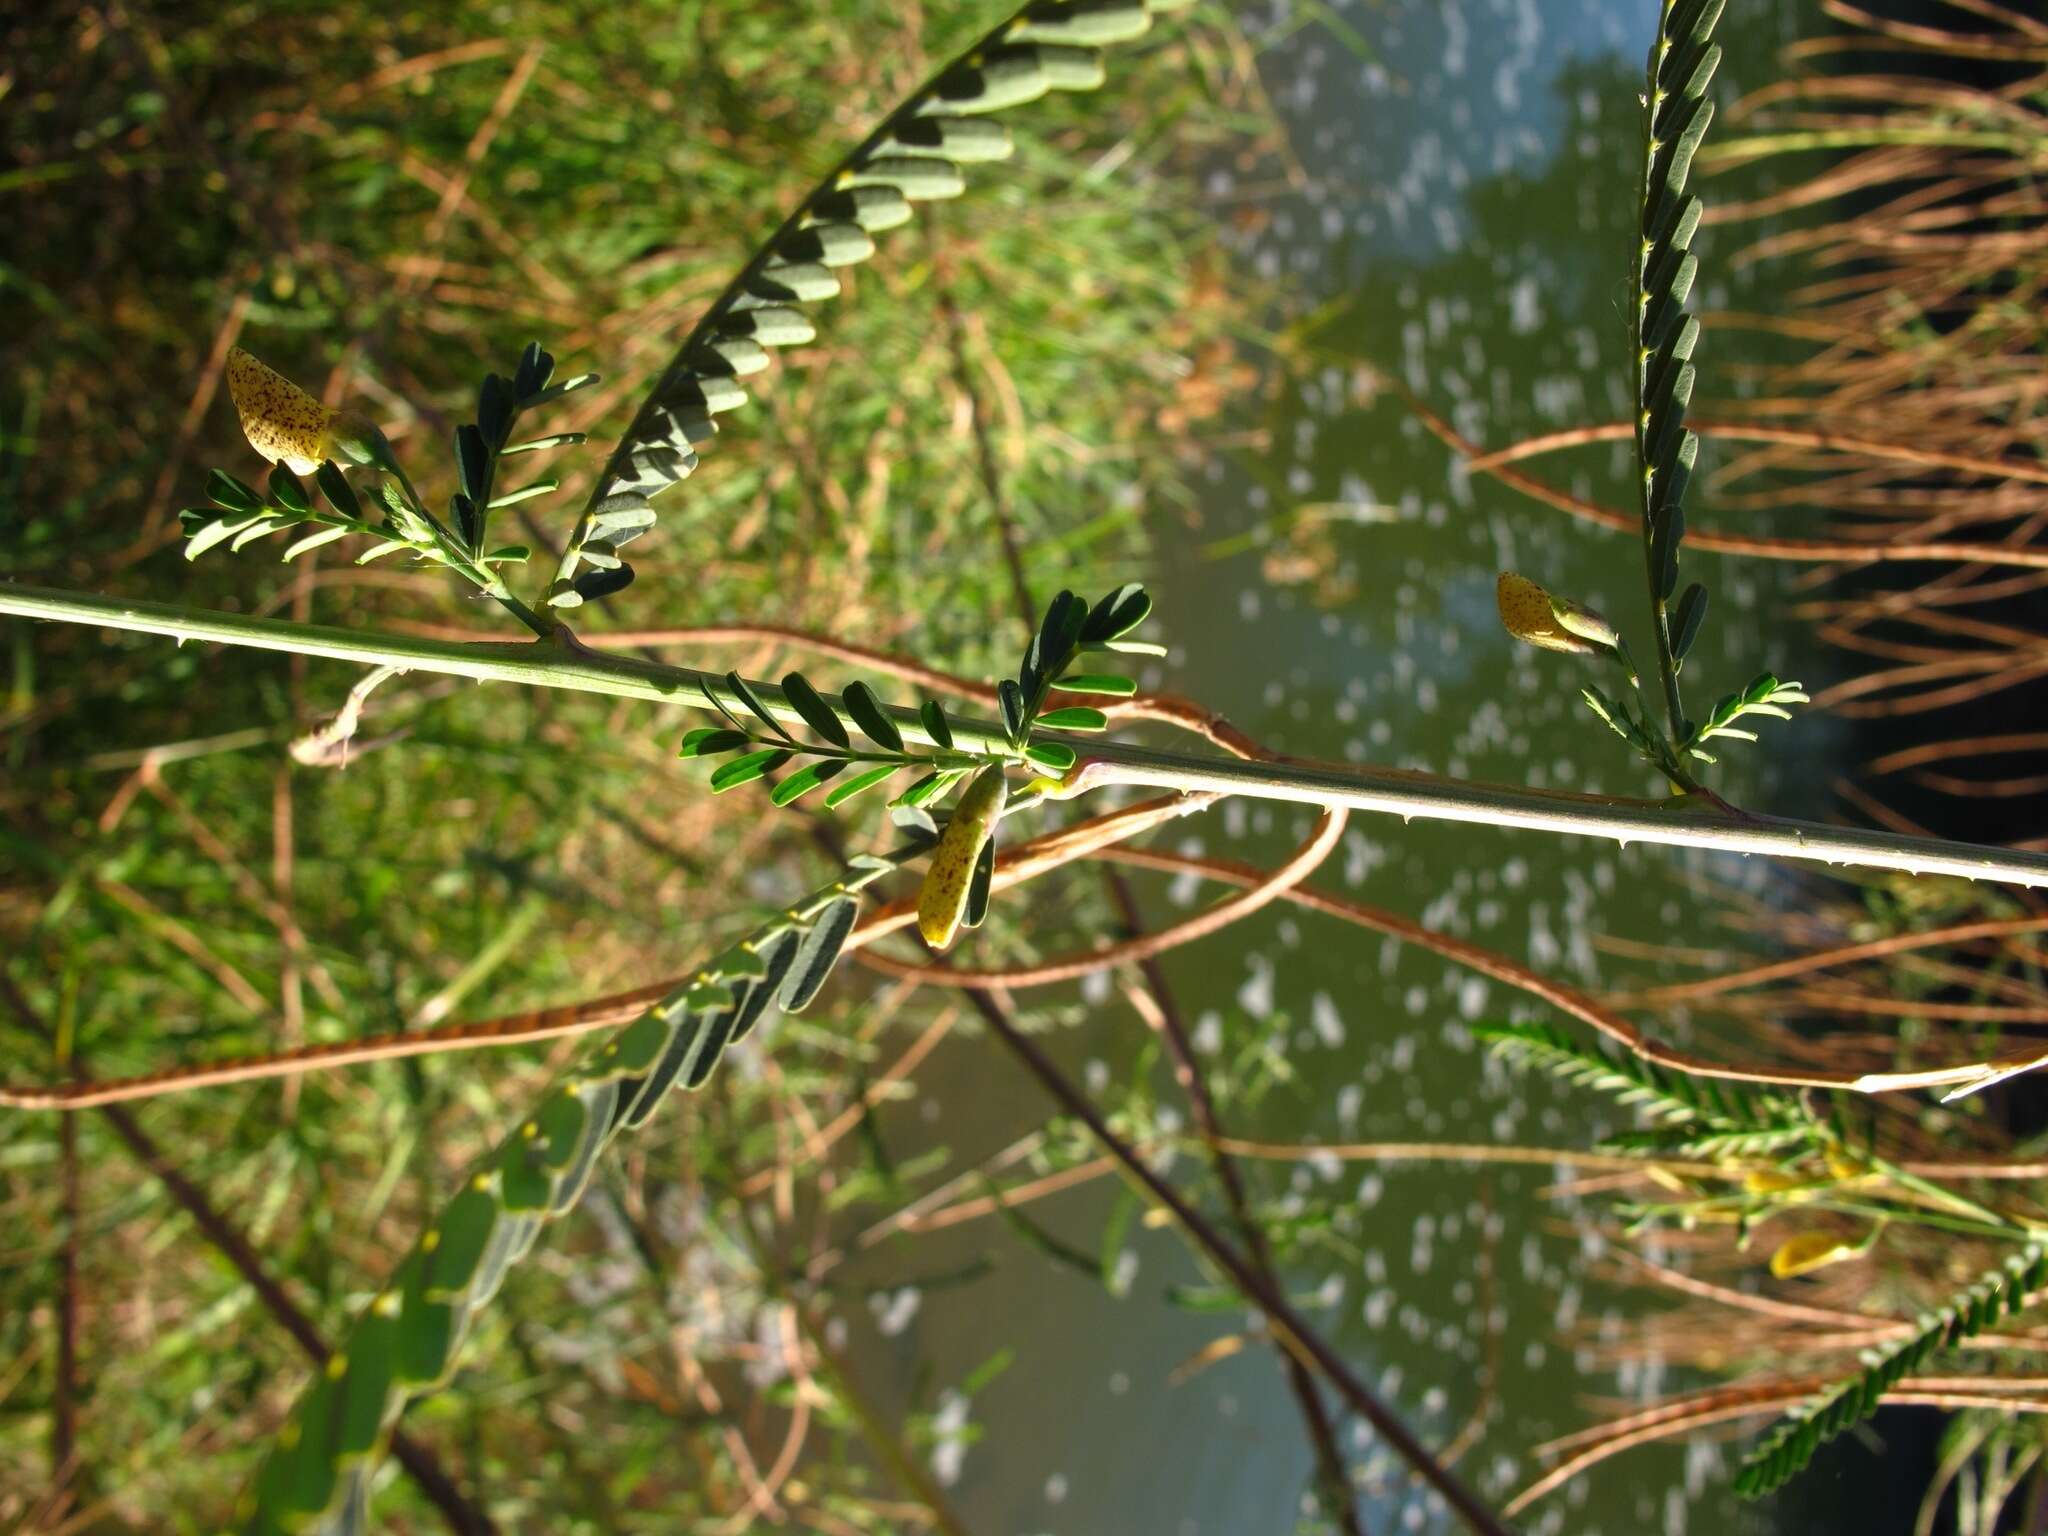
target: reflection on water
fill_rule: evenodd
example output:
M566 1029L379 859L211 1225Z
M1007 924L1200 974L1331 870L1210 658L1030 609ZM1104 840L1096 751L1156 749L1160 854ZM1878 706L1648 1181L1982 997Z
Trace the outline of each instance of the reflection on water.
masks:
M1626 414L1624 304L1640 72L1651 0L1386 0L1265 15L1264 77L1294 133L1301 183L1277 200L1216 169L1203 191L1228 212L1244 261L1293 287L1316 320L1292 335L1294 365L1267 417L1271 451L1215 467L1199 538L1163 529L1157 585L1175 682L1282 750L1550 786L1638 791L1648 786L1577 702L1574 663L1512 646L1494 618L1494 574L1513 566L1642 630L1640 549L1463 473L1375 375L1392 372L1481 443ZM912 1360L953 1381L1009 1343L1019 1360L974 1397L988 1439L949 1457L962 1514L976 1531L1145 1536L1292 1530L1311 1471L1298 1416L1263 1345L1172 1384L1174 1370L1246 1318L1168 1305L1166 1288L1203 1282L1171 1235L1133 1227L1118 1237L1123 1299L979 1226L922 1248L935 1274L989 1252L999 1267L973 1286L884 1297L868 1358L900 1396L916 1391ZM1613 1255L1581 1205L1540 1193L1566 1176L1549 1170L1328 1162L1254 1169L1268 1212L1332 1212L1300 1250L1289 1288L1430 1444L1451 1442L1486 1396L1493 1415L1461 1469L1495 1500L1532 1478L1535 1445L1588 1423L1598 1398L1619 1403L1686 1384L1656 1365L1604 1361L1632 1327L1628 1301L1595 1273ZM1266 1042L1290 1079L1250 1108L1225 1107L1234 1133L1294 1141L1467 1141L1581 1148L1600 1131L1588 1103L1506 1075L1474 1049L1473 1021L1536 1011L1521 998L1396 944L1276 908L1167 966L1212 1065ZM1651 973L1599 943L1683 935L1700 857L1359 817L1317 880L1594 989ZM1734 1458L1724 1446L1630 1452L1530 1513L1531 1532L1761 1532L1766 1518L1722 1491ZM1780 575L1695 555L1715 606L1687 678L1696 694L1731 687L1767 663L1790 677L1812 668L1812 642L1764 613ZM942 1064L927 1124L899 1128L973 1156L1035 1121L1038 1102L990 1102L1025 1090L970 1043ZM1270 858L1308 828L1293 810L1233 805L1175 834L1186 849ZM1145 1033L1103 985L1077 999L1102 1005L1061 1046L1097 1085L1143 1058ZM1373 1533L1451 1529L1443 1513L1347 1427L1353 1460L1378 1476L1361 1508ZM1765 78L1787 20L1755 6L1730 38L1721 98ZM1084 1248L1112 1217L1118 1195L1101 1184L1039 1209L1041 1219ZM1580 495L1628 506L1621 448L1544 466ZM1799 770L1768 783L1734 760L1716 782L1777 809L1816 811ZM1745 308L1744 274L1716 270L1708 235L1701 304ZM1213 895L1185 883L1150 887L1159 919ZM1802 753L1825 752L1826 728L1804 721L1793 734ZM1720 337L1708 334L1703 389L1734 389L1714 376ZM1722 861L1717 876L1757 884L1768 872Z

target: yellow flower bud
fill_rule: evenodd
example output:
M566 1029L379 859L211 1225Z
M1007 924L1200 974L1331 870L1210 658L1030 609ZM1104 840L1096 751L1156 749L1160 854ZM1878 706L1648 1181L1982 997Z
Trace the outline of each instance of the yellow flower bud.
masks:
M918 918L919 932L934 949L946 950L956 935L966 909L974 869L999 820L1007 800L1007 784L1002 766L985 767L966 789L932 853L919 893Z
M1743 1187L1746 1192L1753 1194L1767 1194L1783 1192L1804 1187L1813 1181L1802 1175L1775 1169L1756 1169L1744 1175Z
M334 456L333 433L338 414L239 347L229 353L225 373L247 442L269 463L283 462L293 473L312 474L322 462Z
M1863 1177L1871 1171L1868 1165L1847 1151L1830 1147L1825 1154L1825 1162L1832 1177L1839 1182L1846 1182Z
M1777 1278L1789 1278L1831 1265L1860 1257L1869 1247L1868 1239L1858 1241L1836 1234L1817 1230L1800 1233L1787 1240L1776 1249L1769 1262L1770 1273Z
M1621 636L1612 623L1596 611L1571 600L1556 597L1536 583L1512 572L1503 572L1497 580L1497 603L1504 626L1514 637L1539 648L1574 654L1590 654L1619 647Z

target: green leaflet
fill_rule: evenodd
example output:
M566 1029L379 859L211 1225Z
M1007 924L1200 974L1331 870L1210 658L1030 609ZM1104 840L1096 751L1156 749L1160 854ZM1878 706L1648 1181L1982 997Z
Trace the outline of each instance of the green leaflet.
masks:
M1749 1498L1772 1492L1805 1467L1822 1444L1874 1413L1884 1393L1933 1354L1985 1330L2001 1318L2021 1310L2031 1292L2048 1283L2048 1249L2037 1244L2009 1257L2001 1268L1988 1272L1950 1297L1941 1308L1921 1316L1913 1333L1884 1347L1865 1351L1861 1373L1823 1389L1780 1420L1755 1446L1736 1477L1736 1490Z
M954 197L965 189L964 165L999 161L1013 151L1007 127L988 118L1056 91L1094 90L1106 78L1100 46L1128 41L1147 32L1155 16L1182 9L1187 0L1033 0L919 88L802 201L698 322L614 451L592 494L592 509L617 493L654 497L694 472L698 447L714 432L711 417L746 400L731 380L765 368L768 348L808 343L815 330L796 307L834 297L841 287L834 269L869 259L875 235L905 224L916 201ZM556 609L574 607L622 589L633 574L586 513L573 531L549 587L547 602Z
M886 859L868 859L705 966L634 1022L599 1038L478 1166L356 1320L342 1344L305 1392L239 1504L235 1520L244 1533L337 1532L362 1528L371 1478L391 1425L411 1395L446 1380L472 1322L495 1294L508 1268L529 1250L541 1227L575 1206L600 1155L619 1131L641 1125L670 1087L702 1087L730 1042L744 1037L774 1005L793 1012L810 1001L833 968L859 914L859 889L924 850L922 844Z
M1698 454L1698 440L1684 425L1696 378L1692 360L1700 332L1699 322L1684 310L1699 264L1689 247L1701 221L1702 202L1686 192L1692 158L1714 114L1706 93L1721 57L1711 38L1726 0L1663 0L1657 37L1650 53L1645 108L1645 152L1634 307L1636 443L1647 557L1664 647L1683 656L1664 606L1677 590L1685 490ZM1682 636L1689 646L1704 612L1703 595L1687 612Z
M1780 1144L1811 1140L1816 1128L1796 1100L1780 1094L1747 1091L1718 1081L1669 1070L1635 1056L1583 1045L1563 1030L1539 1022L1513 1021L1475 1025L1474 1036L1504 1060L1545 1072L1558 1080L1599 1091L1621 1104L1639 1108L1661 1126L1684 1127L1697 1136L1759 1137ZM1659 1143L1649 1142L1627 1148L1653 1156L1670 1153Z

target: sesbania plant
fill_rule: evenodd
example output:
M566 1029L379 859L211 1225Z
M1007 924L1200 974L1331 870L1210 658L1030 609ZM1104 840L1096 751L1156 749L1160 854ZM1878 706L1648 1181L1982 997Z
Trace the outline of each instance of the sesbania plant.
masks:
M475 1317L546 1224L573 1206L613 1138L647 1120L669 1090L701 1087L725 1051L775 1009L802 1008L854 936L864 887L922 860L917 930L937 950L983 919L1001 882L996 836L1007 816L1118 784L1164 790L1135 830L1232 794L1309 804L1324 812L1316 835L1259 899L1302 879L1354 810L2048 885L2048 855L1803 824L1736 812L1699 786L1687 764L1749 714L1782 714L1798 691L1765 676L1693 722L1681 706L1677 675L1705 611L1702 586L1674 598L1684 490L1697 445L1683 425L1698 325L1685 311L1700 204L1683 189L1706 120L1720 0L1665 4L1652 63L1634 337L1645 541L1657 666L1668 718L1589 689L1588 700L1679 793L1662 799L1579 795L1273 757L1194 710L1136 698L1137 683L1103 656L1164 653L1131 635L1151 611L1143 588L1126 584L1090 603L1064 590L1046 606L1014 674L996 687L997 720L891 703L859 681L829 694L795 671L776 684L597 652L566 621L633 581L621 550L657 527L657 500L682 480L775 350L812 340L811 310L923 200L959 195L968 165L1002 159L1012 142L994 113L1103 81L1102 47L1146 32L1165 0L1032 0L889 114L757 249L689 333L608 456L547 575L516 585L539 542L498 543L494 514L557 489L554 476L502 486L508 460L581 445L576 432L522 434L522 422L594 376L556 377L555 360L537 343L478 388L474 418L454 429L452 492L431 507L382 431L326 407L243 352L230 359L230 386L251 445L274 466L263 490L216 470L208 508L185 514L189 557L294 531L282 558L345 539L362 540L358 561L397 557L444 567L510 612L532 635L511 642L450 642L0 585L0 611L424 671L688 706L714 718L681 738L681 757L709 761L711 792L766 786L769 806L843 806L901 776L891 807L910 840L891 854L857 858L842 876L711 959L634 1022L597 1040L472 1172L361 1312L350 1335L299 1402L238 1510L249 1533L361 1530L377 1462L405 1400L447 1379ZM1795 1159L1823 1145L1795 1104L1685 1096L1660 1080L1668 1121L1694 1142ZM1596 614L1512 575L1500 582L1501 613L1514 634L1547 649L1605 655L1636 677L1620 633ZM1361 1391L1348 1399L1478 1531L1504 1529ZM1236 752L1175 752L1106 737L1114 713L1147 709ZM1208 1250L1286 1335L1295 1328L1283 1296ZM1334 1382L1345 1372L1297 1333L1293 1339Z
M1684 501L1700 443L1683 419L1694 392L1700 322L1685 308L1699 268L1691 244L1702 220L1703 202L1686 190L1693 160L1715 111L1706 94L1722 55L1712 36L1727 0L1664 0L1643 99L1644 143L1638 243L1632 266L1630 356L1639 501L1656 670L1666 725L1657 725L1658 706L1588 685L1581 694L1589 708L1683 794L1701 792L1688 759L1713 764L1707 742L1756 737L1737 722L1750 717L1791 718L1785 706L1807 701L1801 687L1765 672L1718 700L1701 721L1688 716L1679 678L1708 611L1707 589L1697 580L1678 592L1679 558L1685 525ZM1498 608L1508 632L1538 648L1607 658L1625 673L1632 694L1645 687L1626 642L1612 622L1582 604L1554 596L1529 578L1505 572L1498 582Z
M1599 1091L1644 1113L1651 1125L1615 1138L1601 1149L1641 1157L1674 1191L1670 1201L1624 1205L1632 1230L1730 1224L1742 1248L1766 1222L1796 1227L1770 1250L1768 1270L1781 1280L1870 1255L1890 1228L1924 1228L2017 1245L2007 1262L1948 1299L1904 1340L1867 1354L1861 1372L1823 1388L1764 1437L1744 1464L1736 1486L1750 1496L1773 1491L1807 1464L1822 1443L1873 1414L1883 1393L1935 1350L1955 1345L2022 1305L2048 1278L2048 1232L2030 1220L1990 1209L1855 1144L1838 1109L1823 1117L1807 1099L1776 1091L1750 1091L1583 1045L1550 1026L1518 1023L1479 1031L1501 1057ZM1685 309L1699 266L1691 245L1704 205L1685 190L1692 162L1714 113L1706 92L1722 56L1712 37L1726 0L1664 0L1646 81L1639 238L1632 269L1631 356L1641 525L1662 724L1655 703L1637 702L1645 687L1625 639L1608 619L1513 572L1500 575L1496 597L1504 626L1519 639L1541 649L1603 658L1627 676L1630 694L1584 688L1586 705L1682 795L1704 795L1690 762L1714 763L1708 742L1756 737L1739 723L1752 717L1790 719L1786 705L1807 702L1802 688L1764 671L1693 720L1683 702L1679 677L1708 609L1706 588L1697 581L1678 591L1685 497L1700 445L1683 420L1694 390L1699 321ZM1711 1162L1736 1186L1728 1191L1663 1170L1664 1162Z
M1475 1032L1502 1060L1605 1095L1648 1123L1606 1138L1597 1150L1639 1158L1670 1198L1617 1202L1631 1234L1726 1227L1742 1252L1768 1228L1768 1271L1780 1280L1881 1255L1883 1242L1911 1233L2009 1246L2002 1261L1923 1312L1905 1336L1865 1352L1858 1370L1816 1390L1759 1441L1737 1475L1737 1490L1753 1496L1773 1491L1806 1466L1823 1443L1874 1414L1884 1392L1938 1351L1955 1348L2027 1304L2048 1280L2048 1227L2024 1214L1993 1209L1882 1154L1869 1134L1856 1131L1843 1107L1778 1090L1733 1087L1576 1042L1560 1030L1533 1022L1484 1025Z

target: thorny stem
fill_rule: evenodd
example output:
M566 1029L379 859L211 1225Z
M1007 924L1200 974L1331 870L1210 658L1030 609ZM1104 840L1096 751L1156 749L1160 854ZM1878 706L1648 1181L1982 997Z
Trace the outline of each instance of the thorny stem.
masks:
M1045 739L1069 741L1085 754L1066 786L1071 794L1113 783L1238 796L1576 835L1970 878L2024 886L2048 886L2048 854L1712 811L1688 797L1661 801L1490 785L1414 772L1295 761L1251 762L1052 734ZM453 675L708 708L721 676L552 642L475 644L191 610L180 606L0 583L0 615L55 620ZM985 757L1014 759L1017 753L994 723L955 716L951 727L957 749ZM775 684L754 683L752 687L775 717L800 726L802 718ZM890 710L907 741L934 746L913 710Z

